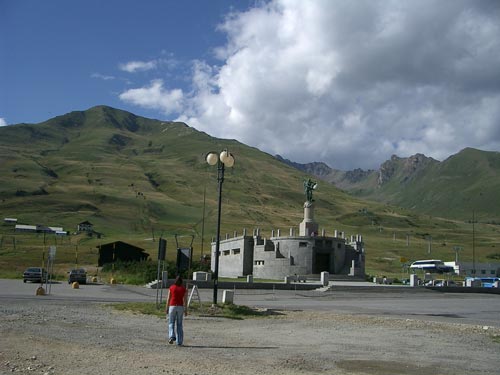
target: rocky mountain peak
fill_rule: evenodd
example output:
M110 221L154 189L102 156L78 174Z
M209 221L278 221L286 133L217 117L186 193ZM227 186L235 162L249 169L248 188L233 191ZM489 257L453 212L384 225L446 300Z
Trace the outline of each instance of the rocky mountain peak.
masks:
M387 182L397 174L400 176L400 183L404 183L413 177L417 173L432 162L437 162L436 160L421 153L418 153L407 158L401 158L393 154L390 159L382 164L379 170L378 177L378 185L380 186Z

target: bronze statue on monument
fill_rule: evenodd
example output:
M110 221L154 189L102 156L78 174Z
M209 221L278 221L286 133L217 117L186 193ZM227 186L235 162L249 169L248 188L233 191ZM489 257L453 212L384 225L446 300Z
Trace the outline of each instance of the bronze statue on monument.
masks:
M313 181L309 178L309 179L303 181L304 186L304 190L306 197L306 201L311 202L315 201L314 200L312 195L314 190L317 188L317 182Z

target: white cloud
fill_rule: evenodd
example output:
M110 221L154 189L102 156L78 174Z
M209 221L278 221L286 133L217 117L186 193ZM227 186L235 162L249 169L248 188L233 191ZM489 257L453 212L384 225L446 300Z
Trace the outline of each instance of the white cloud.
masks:
M151 70L156 68L158 64L158 60L152 60L150 61L132 61L125 63L119 64L119 69L130 73L134 73L140 71L146 71Z
M5 126L7 126L8 125L5 119L0 117L0 127Z
M120 94L119 98L124 101L140 106L148 108L158 109L167 115L173 113L179 112L183 107L183 92L179 89L169 90L165 89L162 80L152 80L149 86L141 88L128 90Z
M91 73L91 78L101 79L106 81L109 80L113 80L117 78L114 76L109 75L105 75L98 73L93 73L92 75Z
M222 63L215 67L200 61L195 62L192 77L193 91L187 94L174 90L165 90L162 81L153 81L150 86L127 91L120 96L123 100L172 114L179 113L179 119L216 137L233 138L271 153L276 153L298 162L323 161L336 168L374 168L394 154L406 156L419 152L441 160L467 146L493 150L500 149L500 12L500 3L493 1L472 2L464 0L358 1L354 2L325 0L312 1L274 0L240 13L232 13L219 28L227 35L228 43L215 49Z

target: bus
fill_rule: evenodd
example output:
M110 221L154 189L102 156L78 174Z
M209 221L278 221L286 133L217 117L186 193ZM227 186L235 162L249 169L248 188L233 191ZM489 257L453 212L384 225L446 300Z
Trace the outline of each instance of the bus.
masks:
M450 266L446 266L441 260L435 259L431 259L427 260L418 260L414 262L410 265L410 269L415 270L422 270L425 272L434 273L432 272L439 273L450 273L454 272L454 268Z

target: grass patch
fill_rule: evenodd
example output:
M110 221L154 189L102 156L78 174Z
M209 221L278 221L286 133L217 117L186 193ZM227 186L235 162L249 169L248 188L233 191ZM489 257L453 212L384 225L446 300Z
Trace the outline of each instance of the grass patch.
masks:
M150 315L161 317L165 316L165 311L164 306L159 309L157 308L156 303L142 302L130 302L126 303L112 304L110 306L115 309L120 311L124 311L131 312L135 314L139 314Z
M500 335L492 335L491 338L494 343L500 344Z
M219 317L231 319L242 320L245 318L250 318L261 317L271 315L267 310L264 311L255 309L247 306L231 304L219 304L215 306L208 302L201 305L197 304L189 307L188 314L194 316L204 316ZM129 303L122 303L109 305L116 310L131 312L135 314L140 314L156 316L161 318L165 316L165 302L158 309L156 303L144 302L131 302Z

